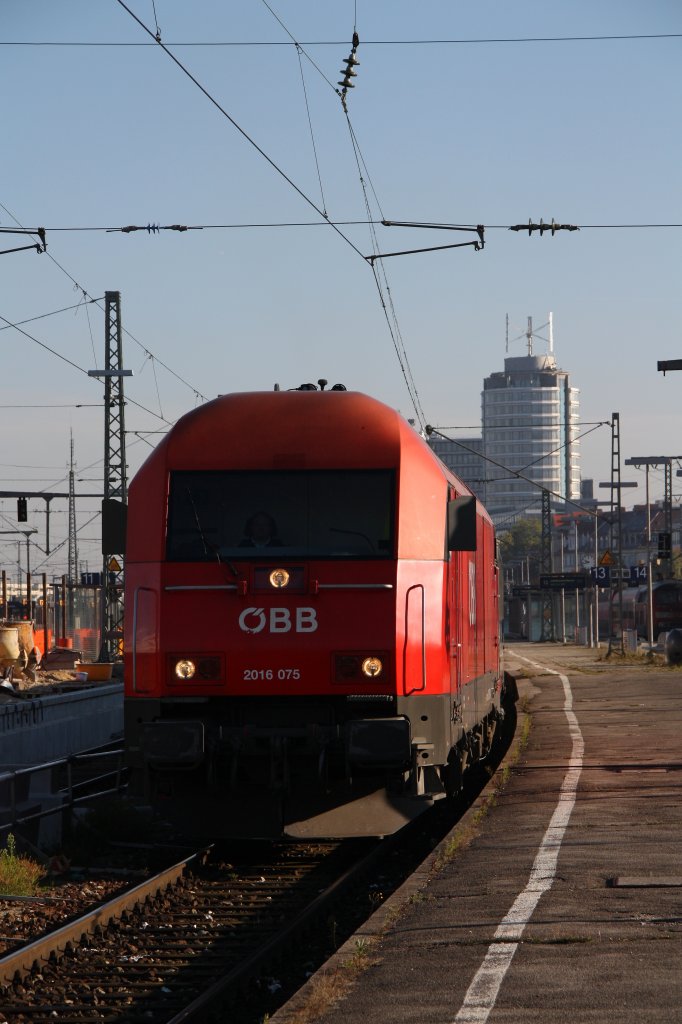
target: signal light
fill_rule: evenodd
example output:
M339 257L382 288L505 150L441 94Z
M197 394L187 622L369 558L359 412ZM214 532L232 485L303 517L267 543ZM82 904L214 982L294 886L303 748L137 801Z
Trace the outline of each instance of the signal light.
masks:
M658 532L658 557L661 559L668 559L671 555L671 536L670 532Z
M24 496L17 499L17 522L27 522L27 500Z

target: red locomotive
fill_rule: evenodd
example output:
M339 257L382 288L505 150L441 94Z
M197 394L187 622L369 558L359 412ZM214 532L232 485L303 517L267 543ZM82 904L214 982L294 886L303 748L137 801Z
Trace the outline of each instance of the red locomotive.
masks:
M145 462L130 486L126 562L125 733L133 791L164 803L168 813L205 834L344 836L393 832L440 796L457 791L466 763L486 755L501 711L498 578L493 525L484 509L398 413L374 399L338 386L326 391L308 384L297 390L233 394L221 397L184 416Z

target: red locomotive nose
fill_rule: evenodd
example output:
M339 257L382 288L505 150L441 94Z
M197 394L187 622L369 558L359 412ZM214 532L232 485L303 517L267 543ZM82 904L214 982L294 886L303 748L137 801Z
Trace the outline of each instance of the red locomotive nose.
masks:
M194 411L178 422L144 464L129 489L126 579L126 744L134 791L170 795L177 815L196 816L201 805L209 819L236 825L226 810L232 801L270 800L278 828L300 835L387 833L457 786L467 759L487 751L501 704L494 532L485 512L399 414L363 394L310 388L287 392L228 395Z

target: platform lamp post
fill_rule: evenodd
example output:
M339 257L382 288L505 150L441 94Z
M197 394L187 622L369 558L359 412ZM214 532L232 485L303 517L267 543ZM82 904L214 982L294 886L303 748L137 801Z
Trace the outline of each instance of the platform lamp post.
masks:
M27 604L28 616L30 619L30 607L31 603L30 584L30 537L39 531L35 528L28 528L24 530L0 530L0 534L7 535L23 535L26 539L27 575ZM19 569L21 572L21 567L19 564Z
M602 506L611 508L611 501L595 501L594 516L594 534L593 538L594 548L594 566L598 567L600 563L599 554L599 529L602 524L610 525L610 519L602 515L599 508ZM598 586L598 580L595 580L594 594L593 619L592 629L596 640L594 646L600 648L598 596L597 594Z
M623 584L622 547L622 508L621 493L622 489L637 487L637 482L613 480L599 483L599 487L610 489L611 495L609 504L611 509L611 547L614 547L613 541L616 540L617 547L615 559L618 576L617 583L618 587L619 621L621 633L621 651L624 652L623 620L623 597L622 592ZM613 620L613 578L611 584L611 593L609 605L609 645L608 650L610 655L612 648Z
M653 649L654 640L653 633L653 591L651 545L652 536L651 531L651 516L649 492L649 468L662 465L669 468L672 462L682 457L666 456L649 456L647 457L635 457L625 460L625 464L640 468L644 466L645 472L646 530L646 549L647 553L646 560L647 569L648 637L650 649ZM666 512L671 504L672 496L666 493Z
M647 578L647 631L650 653L653 648L653 598L652 575L651 544L651 521L649 479L649 470L651 465L657 464L658 460L652 461L649 457L641 459L630 458L625 460L626 464L638 467L645 465L645 492L646 514L646 556Z

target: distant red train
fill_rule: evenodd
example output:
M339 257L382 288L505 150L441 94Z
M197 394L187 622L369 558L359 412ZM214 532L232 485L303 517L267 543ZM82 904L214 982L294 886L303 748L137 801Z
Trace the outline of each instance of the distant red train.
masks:
M660 633L669 631L674 628L682 628L682 580L656 580L652 584L652 614L653 640L656 641ZM622 589L622 627L626 629L636 629L638 636L642 639L648 639L649 629L649 611L648 588L644 586L637 589L630 587ZM620 597L617 588L609 592L603 591L600 596L598 609L600 638L608 638L610 630L616 635L620 635L619 614ZM609 605L611 601L614 610L610 613Z
M370 397L338 387L325 391L306 384L300 390L229 394L184 415L149 457L130 485L126 561L125 731L132 790L161 805L192 832L259 835L340 836L390 833L444 794L458 792L465 766L488 753L501 712L498 574L493 526L485 510L398 413Z

